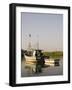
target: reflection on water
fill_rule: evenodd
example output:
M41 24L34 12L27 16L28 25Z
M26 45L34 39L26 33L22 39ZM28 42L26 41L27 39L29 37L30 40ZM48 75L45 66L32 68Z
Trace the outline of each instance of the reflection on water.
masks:
M55 66L55 62L54 64L50 66L49 65L45 65L43 66L42 64L35 62L36 63L29 62L25 62L23 59L21 62L21 77L25 77L38 76L46 76L59 75L63 75L63 59L60 59L59 63L60 64Z

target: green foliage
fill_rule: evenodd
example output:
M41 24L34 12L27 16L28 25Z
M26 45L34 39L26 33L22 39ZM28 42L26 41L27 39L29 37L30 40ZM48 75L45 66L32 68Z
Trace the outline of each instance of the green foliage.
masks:
M52 52L43 52L44 56L49 56L51 58L59 58L63 57L63 52L61 51L54 51Z

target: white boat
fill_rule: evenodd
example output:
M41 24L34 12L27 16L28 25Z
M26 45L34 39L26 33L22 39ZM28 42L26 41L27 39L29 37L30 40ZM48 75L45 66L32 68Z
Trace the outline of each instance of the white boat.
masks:
M51 59L45 59L45 65L54 66L59 66L59 63L60 59L55 59L49 58Z
M36 61L36 57L32 56L27 56L25 55L26 62L27 61Z
M30 61L31 62L36 61L36 56L35 55L36 51L33 51L33 55L31 56L23 55L25 56L25 60L29 62Z
M45 59L45 65L54 66L54 59Z

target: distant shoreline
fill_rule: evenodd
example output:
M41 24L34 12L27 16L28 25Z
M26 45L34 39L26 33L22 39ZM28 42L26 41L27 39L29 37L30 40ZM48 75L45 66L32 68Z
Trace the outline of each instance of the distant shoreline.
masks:
M55 51L49 52L46 51L42 53L46 56L49 56L51 58L62 58L63 56L63 52L61 51Z
M50 58L58 59L63 57L63 51L43 51L43 55ZM26 51L22 49L21 48L21 53L24 53Z

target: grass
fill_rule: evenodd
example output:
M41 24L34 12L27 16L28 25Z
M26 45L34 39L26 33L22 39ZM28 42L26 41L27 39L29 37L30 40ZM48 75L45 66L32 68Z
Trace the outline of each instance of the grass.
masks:
M42 53L46 56L49 56L51 58L59 58L63 57L63 52L61 51L55 51L51 52L44 52Z

